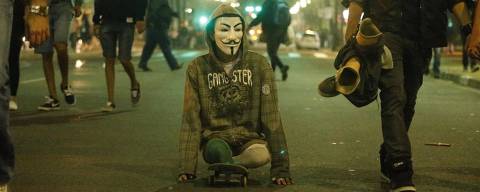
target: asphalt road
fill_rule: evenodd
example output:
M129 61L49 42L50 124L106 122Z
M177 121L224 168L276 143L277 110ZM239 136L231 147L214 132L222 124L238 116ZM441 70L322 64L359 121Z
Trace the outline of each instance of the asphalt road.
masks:
M268 186L269 174L268 167L252 170L250 188L244 189L237 186L209 188L205 185L207 173L205 163L199 162L199 180L193 183L177 185L175 181L177 173L178 130L180 126L185 68L171 73L160 52L149 62L153 72L136 72L142 88L142 97L139 105L135 107L130 105L128 79L120 64L116 66L116 111L112 113L101 113L100 109L106 102L106 88L101 56L93 55L84 60L85 64L80 68L74 68L72 60L71 72L72 85L78 100L76 106L69 106L61 99L61 110L54 112L37 112L36 107L44 102L43 97L47 92L39 56L25 59L21 67L21 82L18 96L19 110L11 114L11 132L15 141L17 161L15 178L10 187L13 192L58 192L127 191L144 192L167 191L276 191L327 192L384 191L384 186L380 183L378 159L378 146L381 141L380 114L379 104L375 103L363 108L356 108L343 97L323 98L318 95L316 87L321 80L333 74L332 59L328 54L321 52L307 51L282 54L284 61L290 65L290 75L286 82L278 81L280 106L291 157L291 169L295 185L284 188ZM419 191L452 192L480 192L480 92L445 81L426 77L417 102L417 110L410 133L413 150L415 173L414 180ZM203 51L180 51L175 54L181 62L187 63ZM428 146L424 144L437 142L448 143L450 147ZM133 63L139 62L136 56Z

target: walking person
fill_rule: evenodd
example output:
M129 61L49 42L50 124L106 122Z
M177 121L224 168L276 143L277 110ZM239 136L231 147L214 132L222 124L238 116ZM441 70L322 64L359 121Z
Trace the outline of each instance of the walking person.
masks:
M462 57L463 71L467 73L470 68L470 72L475 72L479 70L480 68L477 64L477 60L474 58L470 57L467 50L468 42L467 37L462 36L462 40L463 44L462 49ZM475 4L478 3L476 0L466 0L466 4L469 12L471 13L472 17L474 17L476 13L475 8Z
M291 22L291 17L289 12L289 8L285 0L265 0L262 6L262 10L258 15L249 25L247 29L249 29L261 23L262 25L263 36L265 41L267 45L267 50L274 72L277 66L279 67L282 74L282 80L284 81L288 78L288 74L289 66L283 63L280 59L278 55L278 51L281 44L288 42L288 27Z
M25 4L24 0L17 0L14 2L13 15L13 23L16 23L12 27L11 37L10 42L10 50L8 59L9 63L9 78L10 88L11 94L9 102L9 110L14 111L18 109L17 99L16 99L19 83L19 78L20 74L19 70L20 60L20 52L22 48L23 43L23 39L22 39L25 35L25 23L24 19L25 9Z
M345 39L349 39L356 33L357 27L363 13L375 23L384 34L385 45L391 50L394 65L393 69L382 70L379 84L381 104L381 116L383 136L383 143L380 147L380 163L382 179L390 183L392 192L409 192L416 191L413 181L413 168L411 147L408 133L415 111L417 94L423 82L423 74L428 65L431 58L432 48L446 46L447 9L452 11L462 25L462 32L466 37L471 32L471 25L464 1L454 0L422 0L382 1L382 3L372 0L343 0L343 4L350 9Z
M124 69L130 79L130 95L132 104L138 104L141 95L140 90L140 85L135 75L135 71L132 63L131 62L132 56L131 56L135 27L139 33L143 33L145 26L144 19L147 0L138 0L134 1L130 0L94 0L95 8L93 19L95 33L101 43L105 60L105 71L107 87L107 93L108 97L106 106L102 108L102 111L107 112L113 111L116 107L114 98L115 76L114 66L117 55L116 51L118 46L118 58Z
M14 148L11 137L8 130L9 126L9 116L8 101L10 96L8 82L9 81L7 69L9 64L8 61L10 46L9 48L12 29L13 6L14 2L13 0L0 0L0 27L0 44L8 46L0 46L0 192L8 192L8 183L12 180L15 162L15 157ZM44 41L49 37L48 12L47 13L48 7L47 0L29 0L28 3L27 12L25 16L28 28L28 38L32 45L37 45Z
M57 59L61 75L60 89L64 96L66 103L71 105L75 104L76 100L69 82L69 64L68 45L70 25L72 20L72 11L75 17L79 17L81 14L81 5L83 4L83 0L48 0L49 12L51 35L49 39L40 45L35 47L35 53L42 55L43 68L49 94L46 98L46 102L38 107L38 110L45 111L60 110L60 105L56 91L54 67L53 64L53 53L55 48L57 55Z
M169 39L168 33L173 17L179 17L178 13L174 12L170 7L167 0L150 0L147 7L146 20L146 25L145 44L142 53L140 62L138 65L139 68L144 71L152 71L148 66L148 62L152 55L157 45L159 45L167 62L168 65L172 71L177 70L181 68L173 54L171 48L171 43Z
M442 48L438 47L437 48L433 48L433 54L432 65L433 77L437 79L440 78L440 68L441 62Z

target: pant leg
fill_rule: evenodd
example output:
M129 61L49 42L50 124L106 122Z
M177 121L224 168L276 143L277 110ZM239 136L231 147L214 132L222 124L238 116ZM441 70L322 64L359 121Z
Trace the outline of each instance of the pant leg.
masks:
M141 58L139 65L141 67L147 67L147 64L153 53L155 49L158 42L157 39L159 39L155 36L157 36L155 29L154 31L151 27L148 27L145 33L145 43L142 51Z
M170 42L168 35L168 30L164 29L165 30L160 30L159 37L159 43L164 56L167 61L168 65L169 65L170 69L175 69L178 65L178 63L173 54L171 49Z
M267 147L266 144L252 144L244 150L238 155L233 157L234 162L243 166L247 168L257 168L262 166L270 162L271 161L271 157Z
M387 46L391 50L394 63L394 68L390 70L383 70L381 75L379 87L381 91L380 93L381 105L381 116L383 137L384 141L383 145L387 154L386 159L392 161L398 159L411 159L411 148L404 117L404 109L406 101L406 95L404 87L404 58L403 39L399 36L389 33L385 33L385 42Z
M406 41L405 45L404 58L404 72L405 82L404 84L406 96L406 102L404 110L404 114L405 126L408 133L415 111L415 108L417 96L419 90L423 83L423 70L427 66L431 58L432 48L424 48L414 42L410 41ZM435 55L435 60L440 59L440 53Z
M8 131L9 123L8 124L9 116L8 100L9 96L9 89L7 85L8 79L8 74L7 72L8 64L9 46L0 46L0 184L4 184L10 181L12 177L13 173L14 163L14 150L12 141ZM12 7L13 1L9 0L0 0L0 27L0 45L10 45L12 18Z
M231 148L229 144L223 140L217 138L213 138L208 141L205 145L204 149L203 150L203 157L206 162L210 164L219 163L233 163L232 155L233 153Z
M267 45L267 49L268 55L269 55L273 70L275 70L277 66L281 68L284 66L280 59L278 55L278 51L281 43L281 37L282 39L281 33L277 32L270 32L268 33L267 34L267 39L266 43Z
M439 75L440 73L441 56L441 48L434 48L433 51L434 51L433 68L434 75ZM422 56L424 50L419 50L420 51L422 51ZM430 51L430 53L432 49L429 49ZM427 61L427 65L428 67L428 63ZM429 51L427 50L425 50L425 51ZM431 55L431 53L429 54ZM423 81L423 78L422 79Z
M10 85L11 95L16 97L19 84L19 78L20 74L19 71L20 53L23 41L22 40L23 35L21 31L17 30L18 26L13 26L10 42L9 64L9 69Z

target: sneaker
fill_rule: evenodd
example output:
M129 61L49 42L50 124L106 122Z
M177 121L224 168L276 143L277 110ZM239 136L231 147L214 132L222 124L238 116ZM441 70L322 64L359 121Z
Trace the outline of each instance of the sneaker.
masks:
M152 71L149 67L145 66L140 66L139 64L139 69L140 69L145 72L149 72Z
M9 109L10 111L14 111L18 110L18 106L16 102L17 101L11 100L9 102Z
M7 184L3 184L5 185L0 185L0 192L8 192L8 189Z
M66 103L72 105L73 105L77 102L76 101L75 97L71 88L71 86L68 86L64 87L60 87L61 90L64 95Z
M46 96L46 102L38 107L37 109L41 111L49 111L58 110L60 109L60 105L58 100L53 98L49 96Z
M391 178L391 192L415 192L416 190L412 180L413 173L412 162L409 160L397 160L390 163L389 163L388 167L391 171L390 180Z
M115 108L116 107L114 103L112 102L107 102L106 106L104 107L102 107L101 111L104 112L112 112Z
M139 88L133 89L132 87L131 92L131 100L132 104L137 104L139 102L141 95L140 89L140 85L137 81L138 87Z
M475 66L471 68L471 72L474 73L472 72L477 72L480 68L479 66Z
M318 89L321 96L326 97L333 97L339 95L339 93L336 89L335 82L335 76L332 76L324 80L319 84Z
M285 81L288 77L288 73L289 67L288 65L284 65L281 69L282 77L282 81Z

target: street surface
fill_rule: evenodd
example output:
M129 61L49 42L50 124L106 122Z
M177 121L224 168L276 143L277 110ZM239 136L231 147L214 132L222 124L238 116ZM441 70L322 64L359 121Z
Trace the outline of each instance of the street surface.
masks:
M10 186L13 192L114 192L128 191L137 192L174 191L277 191L321 192L384 191L380 182L378 156L378 147L382 140L381 133L379 100L363 108L356 108L342 96L323 98L317 92L318 82L335 73L332 64L334 55L323 51L303 51L299 52L282 52L282 59L291 66L287 82L280 81L280 74L277 70L280 107L290 153L292 174L296 184L283 188L269 186L269 166L251 171L251 187L245 190L238 187L207 188L205 179L208 175L205 163L200 161L198 171L199 180L190 184L176 184L178 161L178 144L183 102L183 89L186 67L172 73L168 68L160 51L156 53L149 64L153 72L136 71L141 87L142 96L139 106L133 107L130 103L129 93L130 87L127 76L120 64L116 64L116 110L111 113L101 113L100 108L106 104L106 87L101 55L89 55L81 61L85 63L79 68L74 67L76 55L72 54L71 76L72 86L77 98L77 105L69 106L64 102L62 94L57 89L61 103L61 110L53 112L40 112L35 109L42 104L47 93L40 56L30 56L21 63L21 82L18 95L19 110L11 114L11 133L15 141L17 159L16 176ZM416 112L410 133L413 150L415 181L419 192L480 192L480 91L455 84L451 82L426 77L418 98ZM175 55L180 62L187 63L205 51L176 51ZM424 145L425 143L451 143L450 147ZM135 68L138 61L138 52L134 58ZM56 68L58 83L60 77Z

